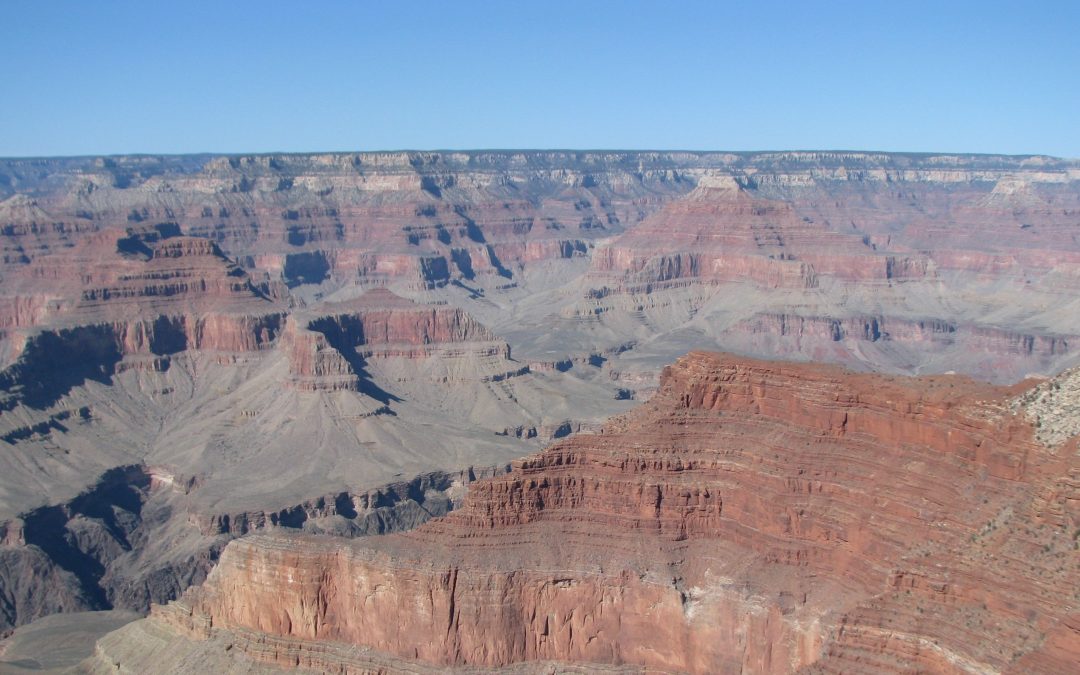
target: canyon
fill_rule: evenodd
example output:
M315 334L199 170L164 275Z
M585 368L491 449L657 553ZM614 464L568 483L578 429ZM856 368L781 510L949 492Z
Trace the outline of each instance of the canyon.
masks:
M930 670L1049 672L1075 653L1074 548L1075 408L1054 406L1071 395L1073 380L1058 374L1080 363L1080 163L1051 157L833 152L764 153L482 151L279 155L0 159L0 632L19 636L103 613L102 625L154 611L98 643L97 657L140 671L124 641L215 659L231 644L229 667L370 670L463 668L652 669L698 672L885 671L907 664ZM391 621L385 635L365 615Z
M94 672L139 672L166 654L185 654L185 667L222 671L233 657L320 672L415 672L425 664L464 672L515 665L546 673L558 662L650 672L1069 672L1080 653L1077 533L1080 522L1080 464L1075 435L1064 443L1041 444L1035 436L1037 418L1019 401L1026 386L992 387L961 376L910 378L855 374L833 367L782 364L694 351L666 370L651 401L591 434L581 434L514 463L512 472L474 483L461 508L406 533L350 541L277 531L230 543L206 583L102 640L90 668ZM1076 388L1080 371L1071 371L1053 383ZM1074 396L1038 414L1078 405Z

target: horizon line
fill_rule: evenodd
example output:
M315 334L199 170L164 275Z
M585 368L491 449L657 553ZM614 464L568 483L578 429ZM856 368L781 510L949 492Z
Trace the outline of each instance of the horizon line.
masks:
M451 154L573 153L647 154L740 155L799 154L843 154L917 156L925 157L940 156L996 157L1019 158L1039 158L1070 162L1080 161L1080 157L1071 157L1041 153L1020 153L910 150L829 149L815 148L740 150L664 149L575 148L561 147L543 148L537 147L515 148L437 148L429 149L407 148L363 150L259 151L219 151L100 153L63 155L22 155L0 156L0 161L105 159L116 158L173 158L196 157L256 157L336 155Z

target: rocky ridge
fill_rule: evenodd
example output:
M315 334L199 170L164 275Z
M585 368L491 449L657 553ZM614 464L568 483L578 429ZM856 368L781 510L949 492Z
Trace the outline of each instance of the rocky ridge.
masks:
M227 652L277 665L346 672L380 672L405 667L498 668L514 664L542 672L550 661L645 670L704 672L1066 672L1080 653L1076 607L1077 456L1075 438L1052 448L1038 442L1028 418L1009 409L1021 389L993 387L959 376L912 379L853 374L833 368L753 361L695 352L665 371L659 391L649 402L594 434L577 436L517 462L512 473L475 483L461 509L407 533L354 542L300 536L260 535L231 543L203 586L101 641L94 665L134 669L161 649L195 649L202 639L233 646Z
M0 601L3 625L12 627L49 614L112 609L147 612L151 603L166 603L191 585L201 583L228 541L254 531L281 528L328 534L346 538L404 530L449 511L472 481L504 471L505 467L472 468L458 473L430 473L357 493L343 492L310 499L303 503L273 511L208 512L188 497L199 488L200 476L180 477L161 467L131 466L107 472L95 485L66 504L37 508L0 524L0 581L5 593Z
M357 286L390 285L400 294L458 305L501 334L506 327L526 361L556 360L611 348L632 338L659 342L673 333L696 331L715 344L765 356L778 344L792 357L829 359L902 372L956 370L1005 380L1059 369L1074 357L1068 341L1080 331L1068 310L1080 279L1080 253L1075 233L1080 173L1074 162L1043 157L949 156L866 153L712 153L478 152L470 153L360 153L183 158L3 160L0 220L7 248L0 326L39 325L52 295L16 279L53 276L60 286L77 278L64 259L108 230L137 232L121 239L135 256L148 233L183 233L212 241L269 296L307 298ZM963 333L943 349L940 342L892 344L892 331L868 340L850 332L828 342L791 340L772 330L744 340L740 325L778 315L815 321L946 321L967 327L979 350L966 349ZM668 350L646 358L655 369L681 352ZM554 343L586 343L569 353L550 355ZM1017 353L1016 339L1054 346ZM730 291L748 294L754 302L731 306ZM132 292L104 286L91 294ZM532 310L518 316L523 299Z

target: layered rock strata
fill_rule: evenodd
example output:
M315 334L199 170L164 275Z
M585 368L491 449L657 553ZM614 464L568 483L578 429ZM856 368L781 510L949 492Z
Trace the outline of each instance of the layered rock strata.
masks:
M273 284L258 284L211 241L166 231L133 229L103 233L66 253L54 277L41 283L53 296L29 325L12 327L12 364L0 373L0 441L5 478L0 483L0 525L6 532L0 552L0 633L50 613L119 608L145 611L151 601L164 603L204 577L226 541L251 531L280 525L351 536L407 528L448 510L465 483L431 485L431 476L463 475L476 466L500 466L529 448L518 439L494 436L508 425L544 426L544 418L518 404L510 378L529 393L528 366L511 360L509 346L462 309L442 304L417 304L383 289L372 289L348 301L307 303L279 298ZM302 449L306 472L281 472L280 466L295 466ZM440 439L422 438L422 427L441 426ZM145 466L157 467L149 479L141 472ZM136 482L114 480L134 472ZM491 430L475 429L484 417Z
M35 290L52 298L40 304L15 304L7 340L10 365L0 372L0 443L5 449L0 501L6 533L0 552L0 632L50 613L115 608L146 610L150 601L164 602L203 578L229 537L278 524L354 535L409 527L451 507L449 499L423 496L450 488L416 487L409 498L352 500L384 486L461 472L474 465L499 465L519 453L510 442L463 441L461 428L447 432L445 442L420 449L410 438L410 428L366 429L366 417L397 414L388 407L404 401L373 381L371 362L397 363L397 380L421 379L417 387L431 386L429 373L413 362L466 362L456 381L483 387L483 381L528 371L510 360L509 347L460 308L416 304L378 288L348 302L303 305L278 298L274 284L258 284L209 240L182 235L170 228L105 231L6 280L6 289ZM314 431L324 439L308 457L313 467L320 456L351 465L348 484L329 468L307 482L286 475L275 499L265 485L222 485L279 471L264 458L275 451L294 457L296 440L321 415L334 416ZM162 466L160 476L190 476L195 483L176 500L133 466ZM268 408L308 411L297 426ZM371 458L348 449L375 446L389 458ZM243 446L249 468L233 473L241 460L233 448ZM415 454L397 459L393 447L408 443ZM472 445L473 456L459 457L458 446ZM521 423L522 415L507 414L502 424ZM116 482L135 470L137 481ZM409 463L405 477L394 461ZM415 506L386 510L398 501Z
M613 420L598 434L580 435L518 462L510 474L475 483L461 509L409 533L356 542L314 537L261 535L231 543L205 584L125 630L150 652L177 639L226 641L236 653L278 665L344 672L374 672L411 663L457 668L518 666L552 661L649 670L701 672L1067 672L1080 654L1075 531L1080 523L1076 440L1049 446L1036 440L1030 419L1010 409L1024 387L998 388L957 376L913 379L853 374L834 368L755 361L694 352L665 371L657 395L629 415ZM124 665L123 639L100 643L96 662Z
M97 278L112 266L71 265L72 254L92 263L102 247L119 246L129 258L148 254L154 239L183 233L213 242L266 295L279 298L347 287L389 285L408 294L496 311L480 319L496 328L523 298L569 284L561 298L514 319L522 334L510 341L528 361L548 361L551 343L575 344L574 353L602 351L627 341L698 329L722 347L767 357L779 335L759 331L747 341L736 326L756 318L745 308L758 307L764 316L786 315L856 321L868 315L892 322L945 321L969 326L980 357L963 348L964 335L955 350L932 343L865 346L853 335L840 347L785 342L782 353L904 372L955 370L1006 381L1071 365L1080 328L1067 308L1080 285L1080 255L1075 230L1080 207L1080 170L1074 162L1046 157L968 156L806 152L766 153L416 152L216 157L5 160L0 164L0 231L3 237L0 331L48 324L56 294L42 283L88 285L89 305L135 292L126 281ZM977 339L981 333L1055 342L1055 350L1017 354L1008 339ZM0 339L0 356L10 363L17 354L19 338ZM181 293L188 280L161 278L156 292ZM657 368L690 345L681 346L649 360ZM732 308L722 298L746 294L752 302Z
M317 283L329 278L349 281L398 278L423 287L478 275L512 276L522 264L584 255L593 241L649 207L649 203L683 191L673 158L659 152L649 157L623 153L356 153L331 155L202 158L196 167L176 159L124 158L82 162L78 160L41 161L33 168L18 160L5 162L1 170L6 177L0 203L0 224L8 238L7 259L18 265L97 228L132 224L180 223L187 232L219 242L228 253L284 276L289 284ZM50 175L44 190L39 176L42 169Z
M1074 366L1078 357L1080 171L1076 162L1051 158L855 153L414 152L214 157L136 157L0 160L0 519L48 508L60 510L118 467L155 466L200 479L188 496L200 521L188 523L182 510L163 515L199 534L206 518L230 519L205 531L299 517L296 508L441 471L500 464L536 449L538 442L588 429L655 391L661 366L691 349L719 348L744 354L832 362L891 373L961 372L1005 383ZM1 588L12 624L41 610L82 606L75 594L53 597L26 589L56 588L52 554L30 555L12 527L9 545L24 561L11 564ZM145 570L172 566L165 548L145 548L149 539L134 543ZM77 521L72 538L80 552L97 547L99 527ZM1054 444L1048 415L1038 412L1041 442Z
M510 347L460 308L445 306L427 306L411 302L384 289L375 289L352 301L321 305L309 312L296 313L289 331L290 355L290 372L294 386L303 389L348 389L360 391L364 363L369 359L403 359L415 361L433 358L451 359L469 354L503 363L498 374L528 370L522 365L510 365ZM476 371L475 376L480 378L492 375Z

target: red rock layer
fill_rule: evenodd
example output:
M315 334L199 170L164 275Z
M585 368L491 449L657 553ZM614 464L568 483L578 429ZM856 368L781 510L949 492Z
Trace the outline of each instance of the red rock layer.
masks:
M105 228L166 224L217 242L229 255L298 283L400 277L431 285L477 274L514 274L527 264L586 255L605 238L647 220L598 256L596 270L661 279L669 276L751 281L768 286L812 286L817 275L860 281L926 277L941 268L991 272L1076 267L1075 217L1079 210L1076 163L1041 157L912 156L863 153L396 153L196 158L116 158L92 160L9 160L0 165L0 231L4 236L1 265L14 268L53 254ZM319 269L304 269L314 259Z
M578 321L616 327L628 317L658 328L684 319L713 334L724 348L760 356L809 359L915 372L953 370L1001 382L1013 381L1031 372L1055 372L1072 362L1078 331L1057 301L1080 293L1080 253L1069 225L1080 211L1080 199L1068 177L1021 171L1014 174L867 174L763 168L757 171L704 174L687 196L668 202L637 225L594 250L581 303L565 315ZM765 313L731 326L728 312L740 313L760 302ZM891 327L864 338L862 325L874 322ZM918 323L951 325L947 334L923 330ZM755 294L738 307L739 287ZM1037 296L1048 298L1020 311ZM865 341L881 342L866 350Z
M177 166L185 161L122 159L44 162L30 170L15 161L0 166L8 186L36 193L34 197L0 190L0 230L5 236L1 264L18 267L102 229L146 223L179 224L186 233L217 241L228 254L299 283L316 283L326 278L347 282L362 279L406 279L425 286L476 274L513 275L522 265L583 255L592 241L625 223L635 222L659 200L685 192L689 184L673 181L670 156L584 153L382 153L296 156L223 157L197 161L199 166ZM53 172L47 190L34 190L42 171ZM304 269L311 260L318 260L318 270Z
M407 345L426 345L457 342L485 342L497 339L490 331L463 311L455 307L420 305L400 297L385 289L373 289L354 301L341 303L332 303L322 306L318 317L312 323L326 321L341 330L354 329L358 331L354 337L356 346ZM357 321L356 326L345 326L353 316Z
M622 276L629 285L691 278L716 282L742 281L768 288L813 288L825 277L851 282L920 279L937 276L939 269L978 273L989 278L1039 276L1051 271L1074 271L1080 260L1070 228L1080 203L1063 175L1058 183L1036 173L986 176L882 176L885 182L809 172L788 171L775 173L761 172L740 176L704 177L689 196L669 203L594 255L593 270L598 277ZM889 180L909 180L895 191L888 187ZM996 186L987 193L985 183L997 180Z
M154 248L149 236L184 233L209 240L252 276L248 281L268 297L284 296L280 284L392 285L431 288L454 282L501 292L514 284L557 279L557 262L572 258L590 259L591 273L578 308L563 308L569 318L618 326L620 341L635 318L670 327L669 298L657 290L694 288L697 295L684 311L714 325L725 323L706 302L725 284L744 284L779 291L769 311L791 314L816 311L845 321L869 312L896 323L924 310L933 321L956 321L1049 344L1076 335L1076 326L1054 300L1080 292L1080 252L1074 235L1080 211L1077 163L1043 157L921 156L862 153L507 153L395 153L198 158L124 158L68 160L11 160L0 162L0 267L5 281L0 300L0 332L32 328L71 308L70 289L82 291L85 313L184 303L200 293L233 302L243 279L170 268L149 279L133 260L117 261L116 245L133 237ZM855 361L899 369L946 368L993 378L1006 358L1017 364L1001 380L1029 372L1050 372L1068 364L1060 342L1016 360L1008 338L970 339L973 349L1001 352L969 362L920 349L877 349L865 358L821 347L773 352L767 344L712 335L731 350ZM904 282L919 285L919 292L906 295L883 290ZM560 266L573 274L585 264ZM0 358L13 351L0 342Z
M544 660L630 665L695 672L889 672L999 670L1065 672L1080 655L1075 610L1079 577L1073 534L1080 523L1080 474L1075 447L1047 448L1035 442L1025 418L1008 412L1009 391L958 377L911 379L849 374L840 369L742 360L695 352L665 371L659 391L649 403L592 435L577 436L517 463L514 472L474 484L462 509L407 534L356 542L279 535L259 536L231 543L205 585L153 615L198 636L230 630L240 649L263 659L335 667L327 645L355 643L401 658L448 665L494 666Z
M627 273L631 280L657 282L693 278L719 282L746 281L768 288L788 287L809 288L818 286L818 274L854 281L925 276L930 272L926 260L886 255L873 251L857 232L840 232L827 224L802 215L803 203L780 201L753 194L729 176L717 188L706 178L689 197L669 204L594 257L594 268L597 273Z
M249 275L225 257L216 244L204 239L179 236L162 236L155 231L113 230L95 234L71 249L21 268L5 279L5 290L11 294L0 303L0 324L5 330L5 357L11 365L21 356L54 358L42 350L50 346L82 354L86 365L131 356L161 356L187 350L238 352L264 349L275 341L284 323L285 309L270 297L271 288L255 284ZM18 367L33 370L44 364L24 363Z
M181 236L160 237L156 232L150 234L120 230L108 230L88 237L74 247L16 270L5 279L6 302L0 304L7 312L0 320L0 324L22 329L44 324L65 325L135 318L149 319L155 314L180 314L204 311L233 312L266 311L273 306L269 301L270 287L256 283L212 242L204 239Z
M350 302L325 304L306 315L299 315L291 319L287 337L292 385L305 390L358 390L360 364L364 359L399 357L418 360L425 359L436 353L446 356L460 355L465 352L504 359L510 356L509 346L465 312L455 307L416 304L384 289L375 289Z
M360 382L359 376L343 354L328 343L324 334L297 326L296 320L290 320L286 328L285 341L288 351L290 379L290 385L301 390L314 391L322 390L329 391L347 390L358 391Z

